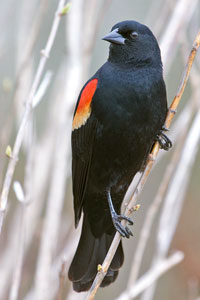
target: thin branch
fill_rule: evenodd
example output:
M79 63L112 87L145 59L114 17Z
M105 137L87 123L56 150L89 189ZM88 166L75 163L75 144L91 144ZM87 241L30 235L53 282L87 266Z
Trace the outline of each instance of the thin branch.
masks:
M63 66L64 74L63 79L64 93L61 97L62 101L59 106L59 117L55 133L55 143L54 155L52 159L52 166L50 186L49 192L42 230L40 246L38 253L35 281L35 290L33 294L34 299L49 299L53 296L52 292L49 288L51 280L51 273L52 263L57 247L58 234L60 229L60 224L65 196L67 179L70 174L69 164L70 166L71 149L70 145L71 129L72 116L71 112L80 88L82 75L82 48L81 50L82 24L83 0L79 0L74 3L73 8L67 19L67 27L68 33L67 37L68 59L67 70L64 62ZM72 29L76 28L76 34ZM57 284L58 282L58 275L57 277Z
M32 175L33 167L32 169L33 163L33 137L34 133L33 128L33 117L32 112L28 120L27 127L27 134L25 139L27 144L27 160L25 168L24 185L24 192L21 185L18 181L14 182L13 186L16 196L17 200L19 201L21 205L20 209L19 222L20 222L18 236L18 242L16 248L16 260L14 266L13 274L12 283L9 295L9 300L17 300L19 292L20 284L22 276L22 269L25 251L26 250L25 243L25 231L27 223L26 221L27 211L28 204L30 204L32 199L31 195L32 187ZM39 102L44 94L40 93L40 97L37 97ZM43 89L44 93L46 89ZM42 82L41 86L44 83Z
M67 231L66 236L66 240L64 246L61 251L55 259L55 260L52 265L51 269L50 273L51 272L50 276L51 280L49 284L50 287L51 285L51 298L54 299L57 291L58 291L58 275L60 271L60 267L62 262L65 261L67 271L68 269L74 254L74 249L76 249L80 235L81 231L81 226L79 226L75 231L73 223L72 225L70 221L66 223L66 218L64 224L64 225ZM31 287L31 288L27 294L24 298L24 300L30 300L35 299L35 292L33 287Z
M18 247L16 255L16 261L15 261L13 277L12 284L9 295L9 300L17 300L18 298L19 289L21 280L22 272L23 260L24 256L24 252L25 232L25 208L24 204L20 204L22 205L21 209L20 222L19 232L18 243Z
M166 128L169 128L178 106L180 101L188 79L189 75L197 50L200 45L200 31L195 40L191 51L188 60L178 91L176 95L173 100L168 112L165 123ZM113 258L119 244L121 237L117 231L114 238L110 248L102 265L102 269L97 274L94 281L92 286L88 294L87 299L90 300L94 299L97 291L106 274L110 264ZM126 208L125 213L126 216L130 216L134 209L135 202L141 191L149 175L158 154L160 147L158 142L156 142L150 155L149 154L149 159L143 174L133 195L131 198L129 203ZM126 224L125 221L121 223Z
M168 258L166 259L161 260L156 264L154 268L149 270L145 275L141 277L131 289L126 292L125 292L119 297L115 300L130 300L134 298L150 286L162 275L170 269L179 263L183 260L184 256L183 252L179 251L177 251Z
M83 29L84 41L87 40L87 43L82 44L83 50L82 62L83 64L83 76L84 82L88 77L88 72L91 58L91 54L94 48L97 34L104 18L105 13L107 10L112 1L113 0L103 0L103 3L101 3L101 7L98 7L100 1L94 0L91 2L90 0L84 2L84 8L83 25Z
M179 141L177 146L174 152L170 162L168 165L161 183L156 196L150 206L146 214L143 226L141 231L140 236L132 264L132 266L129 277L127 288L130 289L134 284L138 276L138 275L142 261L143 256L147 245L147 242L151 232L153 223L156 215L162 202L164 194L165 194L170 180L176 166L177 160L178 162L180 152L183 145L183 141L184 141L189 124L190 119L188 119L187 124L184 124L184 132L180 133L183 134L179 137Z
M21 186L19 182L15 182L13 187L14 189L17 200L19 201L21 206L20 208L21 210L19 230L17 248L16 259L14 268L13 277L12 283L9 295L9 300L16 300L18 299L18 295L21 278L23 261L24 254L25 234L25 208L26 210L25 203L25 197Z
M170 244L174 234L181 210L183 203L185 192L188 185L190 173L191 173L192 166L195 160L198 149L198 145L200 137L200 107L195 117L186 140L180 159L179 163L170 185L162 211L160 219L158 233L157 238L158 258L166 255L169 249ZM173 217L172 219L169 212L173 212ZM179 199L177 202L177 198Z
M43 79L43 80L38 88L37 92L35 94L32 105L34 109L37 105L38 105L43 98L43 97L45 94L51 82L52 77L53 73L51 71L47 71Z
M168 69L169 71L170 63L175 53L174 48L174 42L175 44L179 35L180 29L185 28L191 17L197 4L197 0L192 1L188 0L177 0L176 3L169 21L161 40L160 41L160 46L162 55L162 59L163 63L165 66L165 73ZM172 50L173 47L173 52Z
M28 98L26 102L24 114L17 134L13 149L12 157L9 162L4 182L1 196L0 201L0 234L2 227L4 214L7 206L8 196L13 176L18 158L18 156L24 136L26 125L32 110L32 103L40 81L48 58L54 42L55 38L59 25L62 14L61 13L65 3L65 0L60 0L58 5L58 9L55 15L53 23L47 43L45 49L41 51L42 56L40 60L38 68L32 85Z
M64 259L61 265L61 268L59 274L59 286L57 294L55 298L57 300L62 300L63 298L63 293L64 285L66 277L66 274L67 264L65 260Z
M164 258L169 250L170 245L174 235L183 205L186 191L187 189L191 172L197 153L198 149L198 145L200 138L200 107L191 127L184 145L178 166L176 167L176 171L171 180L168 190L168 192L165 198L159 222L157 236L157 243L154 258L152 263L152 267L157 264L159 260ZM146 290L143 299L153 299L156 285L156 282L154 282L150 289ZM173 213L173 219L171 216Z
M181 152L180 159L178 166L176 166L176 171L174 175L168 188L168 193L166 196L164 202L165 204L163 208L162 215L164 220L169 211L171 215L171 209L173 206L173 220L168 219L169 223L166 223L159 227L157 236L161 238L157 240L157 247L152 264L152 267L156 263L159 257L164 257L169 249L170 244L175 232L176 228L180 215L191 172L193 164L195 159L199 135L198 121L193 123L184 146ZM193 100L190 105L191 106L187 105L184 110L187 109L187 113L191 114L192 111L200 110L199 103L200 96L199 79L199 75L194 65L193 71L190 75L190 80L194 91L193 94ZM156 281L150 288L146 290L142 296L143 300L147 300L153 299L156 287ZM181 125L184 131L182 124L185 123L188 118L183 118ZM187 46L184 41L184 49L188 49L188 44ZM188 142L188 140L191 135L192 132L192 140ZM162 236L163 232L165 232L163 240ZM198 113L194 119L198 118ZM185 171L181 168L186 168ZM185 50L184 52L184 58L185 56ZM176 183L174 186L174 181ZM186 153L186 156L183 154ZM181 157L184 155L184 158ZM170 195L168 198L169 193Z
M180 157L181 150L185 141L186 134L188 130L189 124L197 108L198 110L200 94L199 81L200 77L194 67L194 69L190 76L190 80L194 90L192 97L191 97L193 101L189 101L190 103L185 107L187 114L186 116L184 112L184 118L181 117L181 125L184 121L184 126L185 127L181 126L181 130L177 138L178 142L177 146L175 149L170 162L167 167L162 181L156 196L151 204L145 217L145 220L141 232L138 244L135 253L129 277L127 288L129 289L134 284L136 279L138 275L142 260L146 247L147 243L156 214L161 204L170 180L172 177L175 168L177 168L177 163Z
M31 24L31 30L28 34L28 38L25 45L24 44L20 45L23 49L23 55L21 55L20 56L21 61L17 71L15 88L17 89L20 79L22 76L29 62L30 58L32 54L37 41L38 37L40 33L40 29L44 18L45 13L47 12L48 0L41 0L39 6L37 9L37 13L33 20L33 24ZM21 27L24 29L24 21ZM14 99L15 97L17 95L14 95ZM29 18L30 20L30 16L28 16ZM20 53L21 54L21 50Z
M95 19L93 16L92 23L89 25L93 27L89 30L91 30L91 34L90 39L88 45L86 45L86 47L85 51L91 53L95 45L96 39L96 37L98 33L99 29L102 24L102 20L104 19L105 13L106 13L108 9L111 4L112 0L103 0L103 2L101 5L100 9L98 10L98 14ZM88 23L88 19L87 17L87 21ZM91 4L90 5L91 7Z
M200 45L200 32L199 32L196 38L191 51L189 57L187 64L185 68L182 80L177 93L171 105L167 115L166 122L165 121L166 128L169 128L177 108L179 104L183 93L189 76L194 59L196 55L198 49Z

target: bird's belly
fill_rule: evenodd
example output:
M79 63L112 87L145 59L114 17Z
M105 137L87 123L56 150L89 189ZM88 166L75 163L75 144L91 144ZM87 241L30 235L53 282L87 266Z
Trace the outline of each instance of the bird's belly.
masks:
M119 123L116 127L110 128L103 128L95 140L89 178L90 184L89 183L90 188L96 192L101 191L114 186L119 188L130 183L131 180L136 173L141 170L149 152L153 142L155 133L149 130L149 125L138 126L132 124L124 123L119 126Z
M118 85L112 89L113 93L112 97L97 98L96 102L93 103L94 115L98 122L96 138L95 138L92 158L90 167L89 184L89 189L95 192L104 190L110 187L127 185L138 171L140 171L146 161L148 155L156 136L163 125L166 112L166 108L159 99L153 102L151 97L144 97L142 93L135 93L132 89L132 84L121 86L121 92L118 91Z

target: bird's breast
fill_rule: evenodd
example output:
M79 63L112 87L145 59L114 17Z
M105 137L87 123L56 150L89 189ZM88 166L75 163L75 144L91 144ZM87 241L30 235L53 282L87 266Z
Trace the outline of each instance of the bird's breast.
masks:
M94 101L92 103L92 113L94 118L98 121L97 132L94 145L94 160L91 165L93 171L102 175L98 178L98 185L102 179L102 186L106 182L113 184L118 184L124 180L124 182L140 170L146 159L156 135L163 125L166 112L166 99L159 95L157 88L161 88L157 84L150 80L148 72L142 76L139 72L120 72L112 73L108 72L103 76L103 80L100 75L98 82L99 88L97 88ZM105 172L101 173L102 168Z

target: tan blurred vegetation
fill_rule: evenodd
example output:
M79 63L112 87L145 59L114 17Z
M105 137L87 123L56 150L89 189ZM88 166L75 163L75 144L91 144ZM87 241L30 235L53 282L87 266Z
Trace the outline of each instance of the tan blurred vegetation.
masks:
M61 17L54 44L33 97L35 108L30 112L23 139L5 209L1 214L4 218L0 241L0 299L38 299L86 299L86 294L74 294L66 276L68 267L76 248L80 230L74 230L71 185L71 148L70 144L71 122L75 103L82 84L107 59L108 45L100 39L119 20L134 19L149 26L158 38L162 53L165 80L167 85L168 101L170 103L177 90L192 43L200 27L200 2L196 0L152 0L124 0L73 0L69 14ZM200 220L199 216L200 206L200 170L199 166L200 158L199 146L200 142L199 114L200 108L200 57L198 53L193 67L185 93L169 134L174 146L169 153L161 152L157 163L139 199L141 207L134 215L134 237L130 240L124 240L125 250L125 263L115 283L107 288L99 290L96 299L115 299L120 298L121 293L132 288L151 270L179 250L184 253L184 260L169 270L150 288L139 295L136 299L174 300L181 299L197 300L200 295ZM59 1L37 0L1 0L0 5L0 24L2 29L0 39L0 59L1 63L0 76L1 90L0 99L0 194L3 187L8 164L12 157L13 146L23 117L26 102L30 97L30 92L41 57L41 51L45 46L48 39ZM155 210L155 218L145 226L149 230L147 243L144 244L144 255L140 257L141 265L134 255L143 253L137 247L145 238L141 239L143 224ZM5 155L6 149L11 158Z

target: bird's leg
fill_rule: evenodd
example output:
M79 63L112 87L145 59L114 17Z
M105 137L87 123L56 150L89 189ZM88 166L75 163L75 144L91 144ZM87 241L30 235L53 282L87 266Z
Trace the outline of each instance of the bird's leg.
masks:
M107 197L109 206L112 219L114 226L116 229L121 235L121 236L129 238L130 236L134 236L133 235L131 231L127 226L123 226L121 223L122 220L126 220L127 221L129 225L133 225L133 221L129 218L123 215L119 215L116 213L114 208L113 205L110 193L110 190L108 190L107 193Z
M160 132L156 137L156 139L159 143L160 144L160 148L165 150L167 151L172 147L172 143L170 139L162 132L164 131L168 131L168 130L164 125L162 129Z

